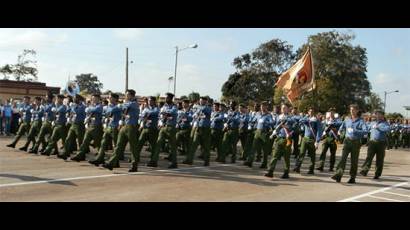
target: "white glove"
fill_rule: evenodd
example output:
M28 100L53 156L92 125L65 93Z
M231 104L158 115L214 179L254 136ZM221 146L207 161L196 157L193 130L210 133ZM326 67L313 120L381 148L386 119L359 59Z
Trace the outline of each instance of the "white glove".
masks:
M319 143L315 142L315 143L314 146L315 144L315 149L318 149Z
M252 130L252 126L250 125L248 125L248 130Z
M377 124L374 124L372 127L372 129L376 129L377 128Z
M104 130L105 129L107 128L107 124L105 122L103 125Z
M54 106L51 110L51 111L55 113L57 110Z
M224 128L227 128L228 126L228 124L226 123L224 123Z
M85 113L89 113L91 109L92 108L87 107L85 110Z
M119 125L122 126L124 125L124 121L123 120L119 120Z
M32 109L31 108L30 113L33 113L34 111L34 109Z
M24 110L25 109L21 108L20 107L19 112L23 112Z
M42 117L42 121L44 122L45 121L45 117Z
M347 128L347 132L349 133L353 133L353 129L351 128Z

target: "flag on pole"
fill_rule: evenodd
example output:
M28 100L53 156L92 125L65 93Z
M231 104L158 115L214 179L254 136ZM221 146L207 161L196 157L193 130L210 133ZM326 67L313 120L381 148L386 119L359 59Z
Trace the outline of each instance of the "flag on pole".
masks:
M300 60L299 60L290 68L281 75L275 85L277 88L281 88L286 94L290 102L292 103L305 92L309 92L315 88L314 79L314 73L312 56L311 51L309 46L306 52Z

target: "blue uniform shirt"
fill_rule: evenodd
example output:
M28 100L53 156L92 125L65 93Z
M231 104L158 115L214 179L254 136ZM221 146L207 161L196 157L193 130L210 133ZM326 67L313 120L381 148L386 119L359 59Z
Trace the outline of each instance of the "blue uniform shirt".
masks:
M122 108L126 118L125 120L125 124L128 125L137 125L138 123L139 113L140 111L138 103L135 101L128 101L130 102L126 102L120 107Z
M278 137L285 138L287 138L288 134L290 137L292 136L295 125L299 125L292 119L291 115L289 115L281 114L280 116L279 114L277 121L275 125L275 129L277 132ZM282 123L286 126L285 128L278 125Z
M30 122L31 120L32 115L31 112L32 106L29 104L23 103L20 108L20 110L23 114L22 118L24 122Z
M177 124L180 129L186 129L191 127L191 123L193 119L193 112L190 110L187 111L181 110L179 112L178 110Z
M160 112L158 107L156 106L152 107L149 106L145 107L141 114L142 121L144 122L143 125L144 128L157 128L158 125L159 113ZM146 119L145 121L143 120Z
M367 132L367 128L362 118L357 118L354 122L351 118L347 118L342 124L339 129L339 131L347 130L346 131L346 137L353 140L358 140L362 138Z
M4 105L3 109L3 113L4 117L10 118L11 117L12 117L13 110L10 104L5 104L7 105Z
M160 112L162 124L165 125L169 126L176 127L178 112L178 110L175 104L163 104L165 105L161 108Z
M383 120L379 120L381 121L374 121L370 123L370 140L377 141L386 141L387 134L390 130L389 124L385 121Z
M88 113L91 118L91 125L100 125L102 124L102 120L103 108L102 104L96 104L98 105L88 107Z
M226 121L227 127L231 129L235 129L239 128L240 120L240 116L239 112L235 111L229 110L227 114L225 114Z
M272 128L273 124L273 122L272 115L269 113L264 113L266 114L261 113L257 113L255 116L256 122L256 129L264 131L267 131Z
M51 122L55 120L55 114L52 110L55 106L55 104L53 103L49 103L47 104L43 107L44 109L44 115L45 121L47 121Z
M65 125L67 120L66 116L67 108L64 104L60 104L62 105L56 105L56 118L55 123L59 125Z
M299 122L305 126L304 129L304 137L307 137L312 139L316 139L316 142L319 143L321 138L322 131L321 130L321 122L315 117L306 117L299 120Z
M41 121L44 114L44 110L41 106L37 106L37 107L35 110L33 107L32 117L32 121Z
M79 123L83 123L85 119L86 115L85 111L86 107L85 105L81 103L82 104L76 104L70 107L70 112L75 114L73 116L74 123L79 124Z
M240 113L239 116L239 120L240 118L239 123L240 121L239 125L239 129L246 129L244 130L248 129L249 119L250 121L250 115L247 113Z
M211 128L214 129L221 130L223 129L224 117L224 113L221 111L213 111L211 115Z
M206 128L210 127L211 122L210 121L212 110L209 106L205 105L204 106L200 105L198 105L195 110L193 117L194 117L193 124L194 122L194 127L196 126L195 124L197 124L198 127L202 127Z
M323 131L324 133L329 126L330 128L326 131L328 132L321 134L323 135L327 135L325 136L336 138L337 134L337 131L340 127L342 123L341 121L337 119L332 119L334 120L326 120L322 123L324 123Z

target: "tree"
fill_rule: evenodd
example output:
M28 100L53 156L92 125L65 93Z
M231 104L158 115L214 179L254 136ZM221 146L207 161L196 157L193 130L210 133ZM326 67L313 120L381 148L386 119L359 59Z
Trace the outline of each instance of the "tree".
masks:
M366 98L370 96L370 91L371 87L366 75L367 67L367 62L366 49L360 46L355 46L350 43L354 38L354 34L342 33L331 31L310 36L309 41L312 52L314 63L315 79L316 89L310 92L305 94L299 102L301 108L305 109L309 106L313 106L322 112L326 111L331 107L335 107L337 112L343 114L347 113L349 105L354 103L358 104L361 110L366 111ZM308 46L306 43L296 52L299 59L305 52Z
M29 50L25 49L22 54L18 55L17 64L7 64L1 67L0 68L0 73L2 73L4 77L4 79L9 79L9 75L13 75L16 81L37 81L38 78L37 61L31 58L30 57L30 56L35 57L36 55L36 51L34 50Z
M200 97L200 94L197 92L191 92L188 96L189 100L192 101L199 101Z
M240 103L247 103L253 101L257 101L272 100L274 93L274 85L280 73L287 69L292 61L294 60L294 55L292 51L292 46L279 39L274 39L262 44L251 53L245 54L234 59L232 64L236 68L236 72L230 75L228 79L222 86L222 97L225 101L230 100L234 100Z
M397 113L396 112L392 113L387 113L385 116L385 117L387 120L392 119L396 120L397 119L403 119L404 117L401 113Z
M100 82L99 81L97 76L91 73L87 73L89 74L81 74L76 76L76 81L77 81L80 88L80 89L88 94L96 94L94 93L100 94L103 87L103 84Z
M382 110L384 105L381 99L376 93L372 92L371 92L369 96L369 97L366 98L366 105L367 111L372 112L374 112L376 110Z

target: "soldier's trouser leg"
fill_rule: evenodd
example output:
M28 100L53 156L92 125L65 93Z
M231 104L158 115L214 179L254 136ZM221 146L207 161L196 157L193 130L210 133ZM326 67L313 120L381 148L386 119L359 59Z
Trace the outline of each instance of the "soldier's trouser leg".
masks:
M79 127L73 124L70 128L67 135L66 139L64 143L64 155L69 156L72 152L74 149L74 145L76 145L76 140L77 134L76 130Z
M371 167L372 162L374 157L376 153L376 149L377 147L375 142L374 141L370 141L367 150L367 155L365 160L361 168L361 171L365 172L367 174Z
M158 136L158 130L155 128L144 128L139 136L136 146L136 152L138 156L139 157L140 157L142 149L146 141L148 141L151 147L150 152L151 150L151 157L152 159L155 150L154 146L155 146ZM138 161L139 163L139 158Z
M38 139L34 147L33 148L34 151L38 151L40 144L41 144L44 149L46 146L46 142L45 137L46 135L51 133L52 128L51 127L51 123L47 121L46 121L44 122L43 122L39 132Z
M319 158L319 167L323 168L325 164L327 150L330 148L330 143L326 141L324 141L322 145L322 150L321 154Z
M124 125L120 130L118 134L118 138L116 146L115 146L113 154L107 163L108 164L112 165L116 164L119 160L119 156L124 152L127 142L131 143L130 144L130 149L132 154L131 156L131 160L133 164L136 163L139 158L136 151L136 147L138 135L138 130L136 126L134 125Z
M233 129L235 130L231 130L230 139L230 145L232 150L231 151L232 155L231 156L231 160L234 161L236 160L237 150L237 145L239 137L239 134L238 129Z
M376 163L375 176L376 176L380 177L382 174L384 164L385 150L385 143L383 143L381 142L377 149L376 156Z
M300 152L299 147L299 134L297 134L292 137L293 148L292 155L295 155L293 156L298 157Z
M245 150L244 157L245 160L248 160L249 156L251 153L251 151L253 143L255 132L252 130L250 130L248 135L247 142L245 146Z
M76 155L76 156L81 157L85 157L86 152L90 152L89 146L91 141L94 140L94 143L97 148L97 146L99 147L101 143L102 133L102 127L101 125L95 126L91 125L87 130L82 144L81 144L79 152Z
M250 151L248 156L248 160L246 160L250 163L253 163L255 155L255 152L261 152L261 149L264 143L266 146L266 138L267 138L265 133L264 133L260 130L255 130L255 133L253 139L252 147Z
M248 136L248 132L245 130L241 130L239 133L239 138L241 145L242 150L241 153L241 157L242 159L246 159L246 147Z
M53 127L53 132L45 150L46 155L47 154L50 154L53 149L56 152L58 152L58 148L57 144L58 140L62 138L64 134L65 130L65 125L55 125L54 129Z
M191 134L191 145L185 160L189 162L192 162L194 158L196 151L200 141L200 136L199 127L196 127L192 129Z
M287 144L287 142L285 138L276 138L275 142L274 143L274 149L272 153L272 158L269 165L269 171L273 172L274 171L278 160L280 160L283 155L284 157L284 163L285 167L284 168L284 172L289 172L290 156L290 144L289 146L285 145Z
M182 129L177 132L176 139L177 143L182 147L182 150L183 154L187 154L188 150L189 150L190 140L190 129Z
M201 147L203 151L203 158L205 162L209 162L210 160L210 154L211 136L211 129L209 128L201 128L201 134L200 138L202 143Z
M14 145L16 145L19 140L30 128L30 124L28 122L24 122L20 124L18 131L12 143Z
M33 121L28 134L26 143L25 143L24 147L28 147L32 141L33 145L33 149L36 143L36 139L35 139L40 130L41 126L41 121Z
M99 149L98 155L96 156L96 160L99 161L104 161L105 156L105 152L107 148L108 144L108 142L112 140L113 130L114 129L110 127L106 127L108 128L105 128L101 143L101 147Z
M161 128L159 134L155 147L154 154L152 154L151 159L152 162L157 162L159 158L160 148L164 143L166 139L168 140L170 149L170 156L169 156L172 163L176 163L177 156L176 155L176 128L174 127L167 126Z
M344 141L344 145L343 147L341 160L339 162L337 166L336 175L341 176L339 177L343 176L344 170L345 168L348 155L351 154L351 164L350 173L351 177L355 177L357 172L357 167L360 148L361 145L360 140L351 140L347 138Z
M296 167L298 167L300 168L303 162L306 152L308 152L308 154L311 159L311 163L309 169L309 170L313 170L314 169L315 161L315 151L314 140L307 137L305 137L302 139L301 150L299 157L297 158L297 162Z
M218 129L212 129L211 132L211 142L215 145L217 153L217 159L219 159L221 158L222 144L222 130Z

